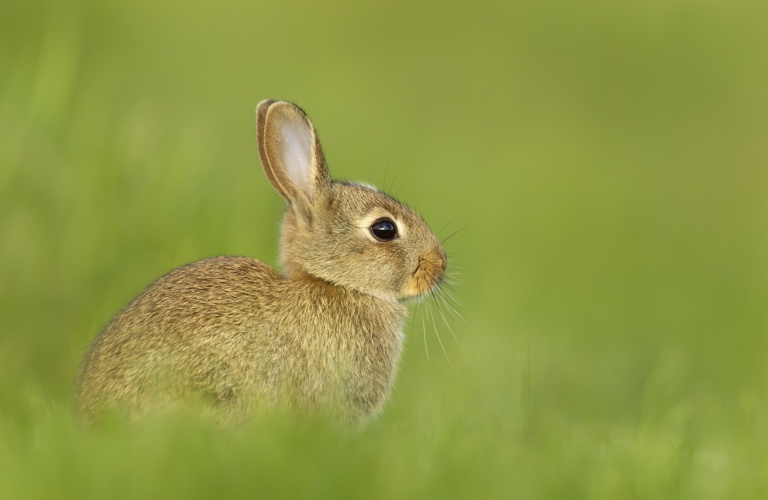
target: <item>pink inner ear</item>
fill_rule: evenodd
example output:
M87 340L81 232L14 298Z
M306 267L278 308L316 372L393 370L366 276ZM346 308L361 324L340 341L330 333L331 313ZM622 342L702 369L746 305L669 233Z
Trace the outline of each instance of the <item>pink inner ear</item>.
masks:
M310 183L310 171L312 163L312 132L307 124L293 121L287 121L281 125L281 136L283 144L282 153L282 158L285 172L293 183L307 195L311 200Z

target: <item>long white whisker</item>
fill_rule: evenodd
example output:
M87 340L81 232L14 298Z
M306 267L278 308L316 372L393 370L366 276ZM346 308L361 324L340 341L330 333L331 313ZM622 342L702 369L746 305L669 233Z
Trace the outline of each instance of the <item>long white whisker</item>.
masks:
M468 325L470 324L468 320L459 312L458 308L453 306L446 298L447 291L441 288L438 296L441 300L444 305L453 316ZM452 298L458 307L461 307L461 304L454 298Z
M460 303L449 289L451 287L441 287L441 292L449 299L459 306L461 305ZM455 288L454 291L458 291Z
M441 287L446 294L449 293L454 292L458 293L459 292L458 288L457 288L449 283L442 283L446 286L442 287Z
M444 281L445 286L446 286L455 292L458 292L458 288L450 281L446 281L448 280Z
M442 293L440 296L440 300L444 306L454 318L463 320L464 319L456 308L447 301L443 295Z
M459 291L458 287L454 283L446 281L440 284L443 285L448 288L454 292L458 293Z
M440 300L441 300L439 296L434 296L437 297L433 299L436 307L440 316L454 339L459 346L462 347L461 343L455 333L446 317L443 313L442 309L440 306Z
M446 349L445 350L444 344L443 344L438 330L435 325L434 330L438 339L439 344L453 373L456 374L455 368L452 363ZM434 326L434 321L433 324Z
M460 285L460 283L459 282L454 280L455 279L446 279L448 280L444 280L442 284L443 284L452 290L458 292L458 285Z
M443 293L445 293L446 297L450 299L455 303L460 306L461 305L460 303L449 289L450 287L446 288L442 288ZM454 289L454 291L458 291L456 290Z
M429 362L430 360L427 342L426 332L426 328L424 319L424 315L422 312L421 316L422 320L423 333L423 337L425 350L427 361Z

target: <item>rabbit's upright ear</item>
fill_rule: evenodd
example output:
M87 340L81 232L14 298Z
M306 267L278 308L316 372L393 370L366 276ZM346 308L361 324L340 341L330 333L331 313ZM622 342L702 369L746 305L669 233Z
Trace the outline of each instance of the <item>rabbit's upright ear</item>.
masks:
M317 199L328 187L331 181L322 150L313 126L306 114L297 106L289 102L265 100L257 106L257 139L262 164L269 180L278 193L293 205L301 209L310 209Z

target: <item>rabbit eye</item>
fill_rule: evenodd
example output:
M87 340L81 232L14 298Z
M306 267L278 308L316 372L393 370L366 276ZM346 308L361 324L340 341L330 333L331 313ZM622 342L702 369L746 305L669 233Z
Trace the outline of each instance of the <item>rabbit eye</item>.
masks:
M398 230L396 225L390 218L382 218L377 220L370 226L370 230L373 236L378 240L384 242L394 240L398 235Z

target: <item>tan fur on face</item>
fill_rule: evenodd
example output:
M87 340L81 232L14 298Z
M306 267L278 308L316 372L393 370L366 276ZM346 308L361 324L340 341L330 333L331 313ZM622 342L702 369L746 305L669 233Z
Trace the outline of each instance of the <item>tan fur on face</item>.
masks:
M442 278L445 267L445 255L438 241L418 214L385 194L360 185L334 182L318 202L325 209L314 212L311 224L289 209L283 217L282 262L289 275L309 274L335 284L395 300L402 300L420 295L433 288ZM379 218L382 213L389 214L401 225L401 236L392 242L377 242L370 237L368 227L359 225L361 221ZM416 274L422 277L419 292L408 285ZM425 271L431 273L432 281L426 281ZM425 267L426 258L432 263Z
M428 251L418 256L419 263L417 269L406 283L401 295L405 297L416 297L424 295L428 293L439 283L443 276L447 263L443 249L439 246L434 246Z
M437 239L416 212L368 186L331 181L314 127L300 108L285 102L263 101L256 110L259 148L267 179L289 203L283 218L281 241L284 276L257 260L245 257L215 257L180 267L155 281L112 319L88 350L80 370L77 399L82 418L89 423L109 408L140 414L190 398L237 418L249 416L255 407L281 405L300 411L328 411L344 422L355 425L381 410L391 390L402 350L402 330L407 311L400 301L430 292L442 278L446 265L445 255ZM310 138L311 164L287 173L284 163L293 157L281 150L287 141L280 135L286 124L299 129L294 136ZM385 213L398 223L401 237L387 243L373 239L366 224Z

